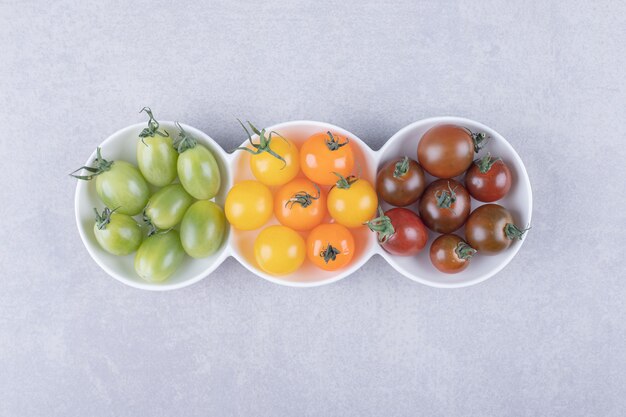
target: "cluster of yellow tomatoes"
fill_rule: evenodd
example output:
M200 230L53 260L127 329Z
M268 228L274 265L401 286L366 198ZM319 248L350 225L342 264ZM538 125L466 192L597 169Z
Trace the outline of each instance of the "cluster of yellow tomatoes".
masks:
M307 259L320 269L333 271L344 267L350 263L355 252L355 239L350 229L359 228L376 214L378 203L376 191L369 182L354 175L356 165L353 145L347 137L329 131L317 133L307 138L299 149L295 142L274 131L260 130L248 122L250 130L259 137L254 141L249 130L242 124L248 136L249 145L237 149L250 153L250 169L256 180L244 180L235 184L226 196L225 213L230 225L239 230L254 230L263 228L254 241L254 255L257 265L264 271L273 275L284 275L296 271ZM273 215L281 225L266 226Z

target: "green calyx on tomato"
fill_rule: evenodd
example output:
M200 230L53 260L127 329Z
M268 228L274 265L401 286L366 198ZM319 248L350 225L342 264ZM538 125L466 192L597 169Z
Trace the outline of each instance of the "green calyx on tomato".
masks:
M153 116L151 109L149 107L145 107L138 113L146 112L149 117L148 123L148 127L145 128L140 132L139 137L142 138L143 143L143 138L148 137L153 137L156 135L163 137L169 137L169 133L166 131L159 131L159 124L157 120Z
M335 151L348 144L349 142L349 138L348 140L347 136L345 142L341 143L338 141L330 131L327 131L327 134L330 138L325 141L327 148L331 151Z
M490 153L486 153L488 154L479 159L475 161L475 163L479 169L481 173L485 174L486 173L490 170L494 163L502 159L500 158L492 158Z
M304 208L310 206L313 202L313 200L318 200L321 195L321 191L318 185L312 182L317 192L317 196L313 196L305 191L298 191L285 203L285 207L292 208L294 204L300 204Z
M111 220L111 215L118 209L111 210L107 207L105 207L101 215L95 207L94 211L96 215L96 225L99 230L105 229L108 224L109 224Z
M259 143L255 144L252 140L251 134L241 120L237 119L238 121L245 131L249 141L254 150L246 147L238 147L234 150L240 150L248 152L255 156L265 152L271 155L275 158L283 162L283 168L288 164L283 157L271 149L270 146L272 140L272 136L275 135L284 140L288 144L289 144L288 140L276 131L271 131L267 135L266 129L258 130L249 120L247 122L252 132L259 136Z
M179 130L179 137L174 141L173 145L180 155L187 150L194 148L197 144L197 139L191 135L186 132L179 122L175 122L175 123Z
M470 135L472 139L475 153L477 153L486 146L490 138L483 132L475 133L466 128L465 128Z
M390 217L386 216L381 207L379 205L378 210L380 216L365 223L371 231L376 232L379 243L385 243L395 232L392 222Z
M530 227L524 229L520 229L519 227L512 223L507 223L505 226L504 231L506 236L511 240L522 240L523 236L530 228Z
M327 265L329 261L334 261L336 260L336 256L341 253L340 250L334 247L329 243L328 244L320 253L320 257L322 258Z
M349 175L348 177L345 177L340 174L336 172L332 172L340 179L335 184L337 188L342 189L349 189L351 185L357 181L359 181L357 177L353 175Z
M108 161L101 157L101 149L102 148L98 147L96 153L96 158L94 161L94 166L83 166L79 168L68 175L81 180L92 180L96 176L101 174L111 169L112 164L113 166L113 161ZM83 170L83 169L91 173L90 175L84 175L86 176L78 175L73 175L77 172Z
M457 245L455 249L455 252L459 259L468 260L472 258L477 252L478 251L470 246L470 245L463 241L460 241Z
M393 172L393 176L394 178L398 178L402 177L407 174L409 167L409 160L408 156L404 156L404 158L400 161L395 164L395 167Z
M439 190L435 195L437 202L437 206L440 208L450 208L452 204L456 201L456 195L455 191L456 187L452 190L448 181L448 190Z

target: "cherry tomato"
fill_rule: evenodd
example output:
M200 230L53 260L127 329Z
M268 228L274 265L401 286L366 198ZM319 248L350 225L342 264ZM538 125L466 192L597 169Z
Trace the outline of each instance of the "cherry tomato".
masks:
M460 272L466 269L469 265L470 260L476 251L457 235L451 234L446 234L438 237L432 244L430 248L430 258L433 265L440 271L444 273L452 274Z
M279 222L284 225L300 231L309 230L321 223L327 213L326 196L324 192L315 184L306 179L295 179L280 188L275 194L274 203L274 213Z
M165 230L173 227L180 223L189 207L193 204L194 200L185 190L181 184L176 183L165 186L151 196L143 213L144 220L149 225L151 233L159 229Z
M335 223L333 224L322 224L316 227L309 233L306 243L307 257L313 264L322 269L332 271L342 268L349 264L353 257L355 250L355 242L352 233L345 227L339 224Z
M255 134L259 136L259 143L254 143L250 133L240 120L239 122L246 132L250 143L250 147L240 147L236 149L245 151L251 154L249 163L252 172L256 179L266 185L271 186L283 185L295 178L299 171L300 167L300 162L298 149L295 143L274 131L266 132L266 129L259 130L252 123L248 122L251 129Z
M450 233L456 230L464 224L470 212L470 199L469 195L463 186L457 180L450 179L448 180L437 180L430 184L426 189L419 202L419 212L422 219L426 226L432 230L439 233Z
M273 200L272 195L268 187L257 181L249 180L238 182L233 186L226 197L225 206L225 214L230 224L234 227L240 230L253 230L258 228L265 224L271 217L273 210Z
M467 189L471 196L480 201L485 202L491 202L496 201L502 198L509 192L512 182L511 173L507 165L499 158L492 159L489 153L487 155L473 163L468 170L465 178L465 182Z
M419 163L427 172L436 177L446 179L454 177L463 173L468 169L474 158L474 153L479 151L484 145L487 139L485 133L473 133L466 128L454 125L437 125L426 132L422 137L418 145L417 154Z
M329 191L327 204L330 215L339 223L347 227L352 228L358 227L362 225L375 215L378 204L378 199L375 191L371 184L365 180L359 179L353 176L345 178L338 174L339 179L334 187Z
M175 141L174 145L180 154L177 161L177 171L180 182L186 191L195 198L201 200L205 200L213 198L220 189L221 181L221 177L218 164L214 156L209 149L202 145L197 143L197 139L187 133L179 123L177 123L179 130L179 138Z
M377 177L376 186L377 193L383 200L392 205L402 207L409 205L417 201L423 193L426 186L426 182L423 170L417 162L406 157L391 161L380 170Z
M413 256L420 252L426 245L428 238L428 232L422 220L411 210L404 208L393 208L384 213L379 207L379 217L368 222L367 224L370 230L377 232L379 244L388 252L393 255L404 256Z
M310 180L318 184L325 185L332 185L336 183L337 179L335 172L347 178L353 170L354 166L354 155L348 138L340 135L329 132L315 134L308 138L302 145L300 154L302 171Z
M139 214L145 206L148 200L150 193L148 185L146 181L138 169L133 165L124 161L108 161L101 157L101 148L97 148L94 166L83 166L69 175L81 180L91 180L95 178L96 186L96 191L101 201L108 207L113 209L118 213L133 216ZM75 172L84 170L90 173L87 175L75 175Z
M479 207L472 212L467 221L465 227L465 233L467 241L471 246L482 254L487 255L494 255L508 248L511 244L513 240L521 240L524 234L529 229L521 229L514 224L512 215L508 210L497 204L486 204Z
M135 256L134 266L138 275L145 280L151 282L159 282L163 281L172 275L180 266L184 260L185 256L185 252L181 244L178 232L175 230L166 231L155 234L145 239L139 248Z
M113 255L122 256L127 255L137 250L141 243L143 238L143 234L141 226L130 216L123 214L116 213L105 207L101 215L94 207L96 215L96 221L94 225L94 232L96 239L102 248Z
M285 226L269 226L260 232L255 241L254 246L254 254L257 263L262 270L270 274L277 275L285 275L296 271L302 264L305 258L306 247L304 239L295 231Z
M211 201L202 200L194 203L186 212L182 220L180 228L180 235L181 243L186 253L194 258L202 258L207 257L213 254L221 247L227 232L227 226L223 210L218 205Z
M146 107L141 110L145 111L149 117L148 126L138 135L141 139L137 145L137 160L139 169L146 180L151 184L158 186L164 186L171 183L177 177L177 167L178 151L174 148L172 138L167 130L163 129L159 130L159 124L154 118L150 108Z

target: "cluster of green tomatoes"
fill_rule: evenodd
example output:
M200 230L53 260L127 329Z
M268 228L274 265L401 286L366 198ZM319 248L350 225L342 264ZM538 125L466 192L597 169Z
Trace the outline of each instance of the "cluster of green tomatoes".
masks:
M94 234L97 241L104 250L114 255L125 256L136 252L134 264L137 274L146 281L159 282L168 278L182 265L186 254L194 258L209 257L221 247L228 228L223 210L211 200L219 192L221 181L219 167L213 154L177 123L178 133L176 138L165 129L161 129L149 108L143 108L149 117L148 126L140 133L137 148L137 166L122 160L110 161L103 158L99 147L93 166L84 166L70 175L83 180L95 180L97 194L106 207L100 212L95 208ZM75 175L79 170L85 170L89 175ZM138 222L134 216L142 215L142 220Z

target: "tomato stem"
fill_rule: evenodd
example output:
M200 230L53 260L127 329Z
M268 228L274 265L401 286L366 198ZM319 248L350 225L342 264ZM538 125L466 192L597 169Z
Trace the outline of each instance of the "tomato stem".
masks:
M197 144L197 139L184 130L184 129L177 120L175 123L179 130L179 137L174 141L173 146L178 152L180 154L190 149L194 148Z
M490 138L483 132L476 133L472 132L467 129L470 133L474 145L474 149L475 153L477 153L483 148L486 146Z
M162 132L158 130L160 126L158 122L153 116L151 109L149 107L145 107L138 113L146 112L149 117L148 123L148 127L145 128L140 132L139 137L142 138L142 142L147 146L143 140L144 138L148 137L154 137L156 134L162 137L169 137L169 133L166 131Z
M322 257L323 258L325 263L328 264L329 261L335 261L338 254L340 254L340 251L329 243L328 243L327 247L324 248L320 253L320 257Z
M345 177L338 173L333 171L333 175L334 173L339 179L336 183L337 188L344 189L349 189L352 184L358 180L357 176L351 175L347 176L349 177Z
M460 259L467 260L471 259L477 252L477 250L473 248L467 243L463 241L460 241L457 245L455 249L455 253Z
M266 129L258 130L249 120L247 122L252 132L259 136L259 143L255 144L252 139L252 135L240 119L237 119L240 124L246 132L249 141L254 150L247 147L238 147L234 150L240 150L248 152L255 156L265 152L271 155L282 162L283 162L283 166L281 169L285 168L287 164L284 158L271 149L270 146L272 140L272 136L275 135L282 139L289 145L290 145L289 141L282 135L275 131L271 131L266 136Z
M96 153L96 157L94 161L94 166L83 166L79 168L68 175L81 180L92 180L96 176L111 169L114 162L105 160L101 155L101 149L102 148L98 147ZM77 172L84 169L92 174L89 175L73 175Z
M321 195L321 191L318 185L312 182L317 192L317 196L313 196L305 191L298 191L285 203L285 207L292 208L294 204L300 204L304 208L305 208L311 205L313 201L319 199Z
M325 141L327 148L331 151L335 151L348 144L349 143L349 139L347 137L345 142L341 143L338 141L330 131L327 131L327 134L330 138Z
M448 181L448 190L438 190L435 194L437 201L437 206L440 208L450 208L452 204L454 204L456 200L456 195L455 191L456 187L452 189Z
M408 172L409 164L409 160L408 156L404 156L404 158L400 161L395 164L395 168L393 174L394 177L397 178L403 177Z
M505 234L509 239L514 240L522 240L524 234L529 230L530 230L530 226L524 229L520 229L517 225L511 223L507 223L505 226L504 230Z
M115 210L111 210L107 207L106 206L103 210L102 214L99 213L95 207L94 210L96 217L96 225L99 230L107 229L106 228L106 226L110 223L111 217L111 215L120 207L113 209Z
M376 232L379 243L383 244L396 232L391 221L390 217L386 216L383 211L379 205L378 210L380 216L365 223L371 231Z
M486 153L488 154L479 159L473 162L478 166L480 172L484 174L488 172L491 168L497 161L501 160L502 159L498 157L496 158L492 158L490 153Z

